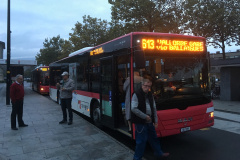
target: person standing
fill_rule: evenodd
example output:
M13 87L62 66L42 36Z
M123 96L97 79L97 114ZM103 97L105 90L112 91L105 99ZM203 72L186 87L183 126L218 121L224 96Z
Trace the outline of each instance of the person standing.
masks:
M23 114L23 106L24 94L23 77L23 76L19 74L16 76L16 80L10 87L10 96L12 104L11 122L11 129L14 130L18 130L18 128L16 126L16 116L17 118L19 127L27 127L28 125L24 123L23 118L22 120Z
M69 76L68 72L63 72L62 74L63 82L61 86L60 85L59 83L56 84L58 90L59 88L60 92L61 105L63 116L63 120L58 123L60 124L67 123L67 111L68 109L69 120L68 125L71 125L73 121L73 116L71 103L72 101L72 92L74 89L74 82L73 80L69 78Z
M161 149L160 142L157 137L155 128L159 127L158 126L158 121L156 109L156 105L152 94L150 91L152 84L152 77L146 74L143 78L142 84L140 89L133 94L132 101L131 106L132 104L131 112L132 110L132 115L131 119L132 121L135 125L135 133L136 145L134 157L134 160L141 160L143 156L147 140L150 144L154 151L154 155L159 158L161 157L165 157L169 156L169 153L164 153Z
M123 90L124 90L126 94L125 99L125 117L127 121L129 129L129 131L130 133L132 129L131 128L131 121L130 123L131 115L131 109L130 104L131 98L130 94L131 96L130 89L130 77L128 77L124 83L123 86ZM139 76L139 72L135 71L134 74L134 86L136 86L141 82L142 78L143 77Z

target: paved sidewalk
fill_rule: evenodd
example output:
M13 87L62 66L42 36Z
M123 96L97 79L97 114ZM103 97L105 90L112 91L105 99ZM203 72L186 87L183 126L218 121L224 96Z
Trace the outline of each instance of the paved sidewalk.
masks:
M23 119L25 123L29 125L28 127L19 128L17 131L11 130L10 125L11 106L6 106L5 96L5 87L0 88L0 156L0 160L131 160L133 157L133 151L118 142L79 116L74 114L73 124L69 126L66 124L60 125L59 122L62 118L61 110L59 105L48 98L48 97L37 94L25 86L25 95Z
M240 114L240 101L225 101L217 100L213 100L214 108L217 111L229 112L230 113Z
M240 134L240 101L227 101L215 100L213 101L215 109L214 115L215 117L214 124L213 128L215 128L226 131L238 134Z

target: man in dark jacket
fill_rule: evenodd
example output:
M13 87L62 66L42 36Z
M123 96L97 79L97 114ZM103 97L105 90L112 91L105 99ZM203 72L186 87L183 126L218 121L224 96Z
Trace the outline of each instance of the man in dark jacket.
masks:
M165 157L169 156L169 153L164 153L161 149L160 143L158 139L156 134L155 127L157 128L158 126L158 121L155 102L151 92L150 91L152 84L152 80L151 76L147 75L143 76L143 80L141 88L133 94L131 106L132 116L132 121L135 125L135 133L136 145L134 157L134 160L141 160L145 149L146 142L149 141L149 142L154 150L154 155L157 157Z
M26 127L29 125L25 124L22 118L23 116L23 107L24 91L23 80L23 76L19 74L16 76L16 80L10 87L10 96L12 104L11 122L11 126L12 130L18 130L18 128L16 126L16 116L18 120L18 122L19 127Z

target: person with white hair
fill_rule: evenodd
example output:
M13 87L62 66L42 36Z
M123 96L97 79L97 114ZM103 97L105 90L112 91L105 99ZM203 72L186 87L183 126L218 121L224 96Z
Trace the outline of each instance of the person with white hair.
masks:
M16 80L10 87L10 96L12 104L11 122L11 129L14 130L18 130L18 128L16 126L16 119L17 117L19 127L27 127L28 125L24 123L23 118L22 120L23 114L23 107L24 91L23 80L23 76L19 74L16 76Z

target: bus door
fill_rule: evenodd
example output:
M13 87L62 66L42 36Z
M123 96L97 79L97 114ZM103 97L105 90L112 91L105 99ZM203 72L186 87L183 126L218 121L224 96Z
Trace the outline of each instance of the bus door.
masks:
M116 70L114 73L116 73L115 76L115 87L116 85L115 92L116 90L115 95L116 99L115 100L115 110L114 114L116 126L117 130L125 134L126 132L127 134L129 129L128 126L128 122L125 117L129 117L129 112L130 108L128 106L127 109L129 110L126 110L126 106L125 101L126 95L127 96L129 96L129 98L126 99L128 101L130 101L130 76L130 54L126 54L126 52L123 52L125 53L115 56L116 58L114 62L115 62Z
M111 128L113 128L115 127L114 116L114 103L115 99L114 97L115 93L114 84L114 72L113 57L111 56L106 58L100 59L101 70L100 97L100 102L101 122L102 124Z

